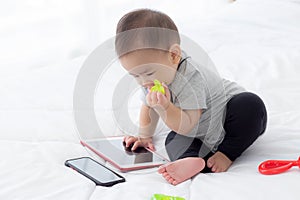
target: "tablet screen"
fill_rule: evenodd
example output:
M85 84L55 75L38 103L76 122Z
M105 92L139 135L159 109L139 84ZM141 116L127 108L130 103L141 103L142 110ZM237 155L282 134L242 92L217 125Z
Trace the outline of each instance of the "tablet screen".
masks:
M87 146L89 148L106 160L110 161L114 164L123 168L130 168L136 166L144 166L146 167L152 165L160 165L166 163L166 160L154 153L149 151L144 148L140 147L136 150L132 151L128 148L126 148L122 137L117 137L115 138L109 138L85 141L83 145Z

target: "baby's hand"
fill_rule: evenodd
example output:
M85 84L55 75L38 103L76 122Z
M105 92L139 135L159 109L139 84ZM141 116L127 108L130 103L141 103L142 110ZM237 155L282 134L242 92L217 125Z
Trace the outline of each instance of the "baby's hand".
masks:
M170 103L170 92L167 86L163 83L162 84L162 85L164 89L165 94L162 93L157 91L151 91L150 87L149 89L148 87L149 91L146 97L147 103L149 106L155 109L161 109L165 110L169 107Z
M128 148L131 146L132 146L131 149L133 151L137 149L139 147L146 147L153 151L155 150L154 146L152 142L152 137L147 138L143 138L131 136L125 136L123 139L124 144L125 142L125 147Z

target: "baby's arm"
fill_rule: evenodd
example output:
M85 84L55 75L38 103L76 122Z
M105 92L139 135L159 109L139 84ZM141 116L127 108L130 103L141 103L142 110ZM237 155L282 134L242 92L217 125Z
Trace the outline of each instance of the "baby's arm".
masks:
M153 108L159 115L165 123L169 128L177 133L184 135L188 134L195 126L199 121L202 111L201 109L189 110L183 110L175 106L170 100L170 92L166 85L164 84L163 83L165 90L165 95L159 92L154 92L150 91L147 95L146 98L149 106Z
M125 136L124 139L125 144L126 142L126 147L133 145L131 149L134 150L138 147L141 146L151 148L149 149L154 150L154 146L152 142L152 137L155 131L159 117L159 115L153 110L154 109L143 104L140 111L140 118L139 122L140 124L139 129L139 133L138 137L129 136Z
M159 116L154 110L154 109L148 106L143 104L141 108L140 117L140 123L139 136L142 138L147 138L152 137L155 131L159 117Z
M200 117L202 113L201 109L197 110L182 110L174 105L175 104L170 103L170 105L164 110L160 109L156 109L162 119L168 127L174 131L179 134L185 135L189 133L195 126L199 121Z

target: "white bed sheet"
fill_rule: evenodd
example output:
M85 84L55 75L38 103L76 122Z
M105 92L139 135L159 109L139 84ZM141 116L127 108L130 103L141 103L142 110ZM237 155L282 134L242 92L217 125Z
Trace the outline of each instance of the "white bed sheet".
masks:
M229 6L223 13L206 20L191 23L183 28L183 33L200 43L207 51L215 63L221 75L239 83L249 90L258 93L266 103L269 115L268 127L266 133L255 142L232 166L226 173L212 174L199 174L194 178L176 186L169 185L154 169L141 171L133 173L123 173L128 182L116 185L110 188L98 187L92 182L64 166L65 159L83 156L95 156L86 151L80 144L74 123L72 109L72 101L73 89L77 74L83 61L84 57L74 61L56 66L47 67L25 74L0 80L0 90L1 94L0 105L0 187L0 199L137 199L149 199L155 193L181 196L191 200L212 199L299 199L299 187L300 169L294 168L283 174L272 176L265 176L258 173L257 168L260 162L269 159L297 159L300 154L300 107L298 103L300 99L300 28L300 1L294 0L240 0ZM108 135L114 135L119 134L112 117L108 99L96 105L97 117L103 131ZM168 129L162 126L157 132L155 141L158 147L163 146L163 141ZM138 106L131 107L136 114Z

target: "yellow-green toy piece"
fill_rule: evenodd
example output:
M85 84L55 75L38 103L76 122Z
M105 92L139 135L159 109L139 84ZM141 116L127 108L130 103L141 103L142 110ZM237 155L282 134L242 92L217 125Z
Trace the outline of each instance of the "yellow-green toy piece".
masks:
M151 199L152 200L185 200L185 198L179 197L169 196L161 194L154 194Z
M154 85L155 86L151 87L150 91L153 92L162 92L160 93L165 94L165 92L164 88L160 82L159 80L154 80Z

